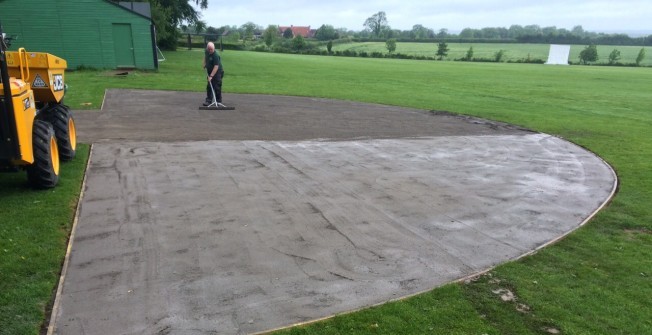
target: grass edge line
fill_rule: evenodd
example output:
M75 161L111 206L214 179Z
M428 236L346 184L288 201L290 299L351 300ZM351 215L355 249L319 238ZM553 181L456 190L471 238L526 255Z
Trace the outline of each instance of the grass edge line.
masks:
M69 265L69 261L78 221L81 206L81 201L83 200L84 192L87 180L87 172L91 161L93 150L93 145L91 142L89 149L88 157L84 171L84 175L81 186L70 233L68 240L68 244L57 287L49 317L46 316L44 321L49 319L47 326L47 335L53 335L59 306L61 302L61 298L64 282ZM41 327L42 329L46 327Z

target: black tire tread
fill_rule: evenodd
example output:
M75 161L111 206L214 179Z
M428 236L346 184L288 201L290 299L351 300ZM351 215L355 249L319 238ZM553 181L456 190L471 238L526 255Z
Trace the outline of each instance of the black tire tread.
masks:
M69 120L73 118L72 114L67 106L59 104L52 106L46 117L46 121L52 124L55 134L59 151L59 156L61 161L70 161L75 157L76 151L73 147L69 132L68 124Z
M50 146L50 141L55 135L53 128L49 123L41 120L35 120L33 127L33 145L34 163L27 167L27 174L29 183L34 187L39 189L46 188L52 188L58 183L59 175L54 171L53 162L51 161Z

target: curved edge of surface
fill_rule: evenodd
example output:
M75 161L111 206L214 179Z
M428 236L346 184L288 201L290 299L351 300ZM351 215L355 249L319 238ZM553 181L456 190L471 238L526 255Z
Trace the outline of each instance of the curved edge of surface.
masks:
M462 277L448 283L458 283L468 281L487 273L499 266L510 262L517 261L533 254L558 242L585 225L589 222L612 201L618 191L619 181L617 173L610 164L596 153L588 149L573 142L558 136L542 133L541 134L557 138L588 152L603 163L607 167L611 174L614 181L608 196L602 203L574 228L547 242L533 249L518 256L501 263ZM427 289L408 295L389 300L379 303L315 319L297 323L259 332L253 333L253 335L261 335L273 333L278 331L296 327L305 326L319 322L328 320L340 315L346 315L358 312L392 302L401 301L429 292L444 285L442 285Z

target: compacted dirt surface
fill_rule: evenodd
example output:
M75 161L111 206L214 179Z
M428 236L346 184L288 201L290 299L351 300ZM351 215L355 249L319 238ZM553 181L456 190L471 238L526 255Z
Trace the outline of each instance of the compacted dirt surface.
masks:
M589 152L561 139L499 123L431 111L313 98L225 94L224 102L237 108L232 111L201 111L197 108L204 96L199 93L131 90L108 90L102 111L78 111L75 115L79 140L94 143L70 255L59 299L55 303L51 327L55 334L244 334L264 331L364 307L424 291L521 256L577 228L611 197L616 179L609 166Z

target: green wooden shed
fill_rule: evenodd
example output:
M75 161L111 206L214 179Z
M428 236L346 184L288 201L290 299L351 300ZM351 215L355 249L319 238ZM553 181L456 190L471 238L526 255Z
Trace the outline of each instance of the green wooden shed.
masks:
M104 0L0 0L0 22L6 35L17 37L12 42L11 51L23 46L27 51L47 52L67 60L69 70L84 67L113 69L120 68L158 69L155 29L147 9L143 10L142 3L138 3L138 10L126 3Z

